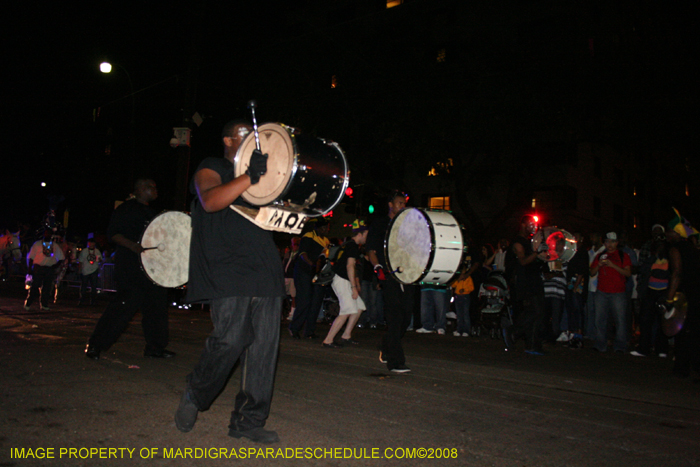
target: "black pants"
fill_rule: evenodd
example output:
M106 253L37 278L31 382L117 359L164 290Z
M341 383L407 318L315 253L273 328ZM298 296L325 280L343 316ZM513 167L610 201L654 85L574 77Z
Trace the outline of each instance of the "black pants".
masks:
M411 285L403 285L392 278L389 278L382 283L382 290L384 305L384 313L387 327L386 332L383 336L380 347L383 355L387 362L387 366L389 370L405 365L405 357L401 341L410 322L414 306L415 290L415 286Z
M136 312L140 311L142 315L142 327L147 349L155 351L162 350L168 345L169 337L167 289L155 285L146 279L138 279L123 285L117 284L117 291L116 295L103 314L97 324L89 343L101 351L107 350L114 344L133 318Z
M296 300L296 308L289 327L290 331L294 333L300 333L304 327L304 336L308 337L314 334L317 318L321 308L326 289L324 286L315 285L312 281L313 276L301 273L295 275Z
M680 376L689 376L691 368L700 374L700 321L699 317L700 307L698 303L694 303L689 300L686 320L681 330L674 338L674 350L675 362L673 372Z
M241 431L264 426L269 414L275 375L279 344L280 316L282 304L282 297L232 297L214 300L211 304L211 316L214 329L205 342L205 348L196 367L188 377L188 391L191 399L200 410L207 410L223 389L235 364L241 358L241 375L240 390L236 397L234 410L231 416L230 428Z
M42 307L48 307L54 295L54 290L57 273L57 266L44 266L34 265L32 273L32 282L25 305L30 306L39 294L41 295L40 302ZM39 292L41 289L41 294Z
M524 338L526 350L542 351L542 332L544 324L545 309L544 308L544 295L536 294L523 299L518 305L519 312L517 316L513 329L513 336L517 338Z
M97 292L97 284L99 272L98 269L92 273L85 275L81 275L80 303L82 303L88 298L87 293L88 285L90 288L90 295L89 300L92 305Z
M650 355L652 347L655 349L656 354L663 353L668 353L669 344L668 339L663 333L661 329L662 316L658 310L656 304L661 297L666 297L667 290L656 290L647 288L645 295L641 301L641 306L639 322L640 332L639 342L636 350L645 355Z

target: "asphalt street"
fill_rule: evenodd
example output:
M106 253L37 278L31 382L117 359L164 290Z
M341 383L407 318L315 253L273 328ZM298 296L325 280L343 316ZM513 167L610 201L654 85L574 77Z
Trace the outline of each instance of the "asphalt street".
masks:
M109 298L103 296L95 307L77 307L77 293L69 288L49 311L24 310L22 283L0 283L0 354L2 358L0 413L0 466L162 466L219 465L378 466L382 465L529 466L610 466L665 467L700 466L700 386L696 376L684 380L671 376L671 359L631 357L549 345L545 356L529 356L520 347L507 353L499 340L407 333L404 342L410 374L392 374L378 360L377 344L382 331L361 329L353 335L361 345L339 349L322 348L319 340L294 340L283 328L273 403L267 428L277 430L282 441L270 446L228 437L228 420L239 383L237 370L211 409L201 414L193 431L181 434L172 419L188 374L196 362L211 326L206 310L171 308L171 349L178 355L166 360L144 358L139 314L114 347L95 362L84 357L83 348ZM325 334L327 325L318 325L317 334Z

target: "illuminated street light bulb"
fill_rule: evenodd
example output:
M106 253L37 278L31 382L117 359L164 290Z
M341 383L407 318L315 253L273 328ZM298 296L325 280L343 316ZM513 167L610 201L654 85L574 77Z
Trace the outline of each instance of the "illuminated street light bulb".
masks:
M41 182L41 186L44 187L46 187L46 183L45 182Z
M112 65L108 62L102 62L100 65L100 70L101 72L106 74L111 72L112 68Z

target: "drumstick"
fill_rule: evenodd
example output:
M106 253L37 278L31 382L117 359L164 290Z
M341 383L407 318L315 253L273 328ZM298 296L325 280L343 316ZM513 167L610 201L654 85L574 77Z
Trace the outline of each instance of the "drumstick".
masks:
M160 251L164 251L165 249L165 245L161 244L158 245L154 247L152 247L144 248L144 251L150 250L157 249Z
M257 123L255 113L256 104L255 100L250 100L248 103L248 108L251 109L254 133L256 145L256 149L261 152L261 147L260 143Z

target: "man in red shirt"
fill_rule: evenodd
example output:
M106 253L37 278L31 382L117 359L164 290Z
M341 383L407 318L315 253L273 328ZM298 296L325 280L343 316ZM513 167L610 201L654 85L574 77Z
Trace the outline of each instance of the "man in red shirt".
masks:
M615 352L625 353L627 347L628 339L628 333L626 313L626 280L631 274L631 261L630 256L618 249L618 240L616 232L608 232L604 240L605 250L596 257L591 265L590 276L598 275L597 293L595 299L595 330L593 348L598 351L603 352L607 351L607 326L610 316L614 321L616 332L613 348Z

